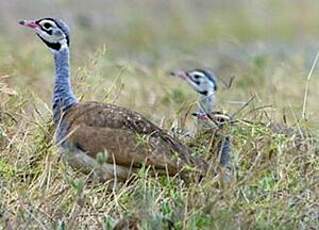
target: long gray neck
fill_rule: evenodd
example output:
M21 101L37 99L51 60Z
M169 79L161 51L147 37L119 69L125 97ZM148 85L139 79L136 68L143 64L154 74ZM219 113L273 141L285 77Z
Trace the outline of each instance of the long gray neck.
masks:
M215 105L215 93L209 93L211 94L207 95L208 96L202 95L199 101L198 112L198 113L205 114L213 112Z
M61 114L73 105L78 102L76 98L73 93L70 78L69 52L69 49L66 47L54 53L55 67L56 71L55 82L53 97L53 115L54 121L57 125L61 117Z
M201 115L205 115L210 113L214 111L215 103L215 93L211 93L207 95L208 96L203 95L200 97L199 102L197 114ZM197 131L200 131L204 129L208 129L212 128L212 124L206 120L198 119L197 122Z

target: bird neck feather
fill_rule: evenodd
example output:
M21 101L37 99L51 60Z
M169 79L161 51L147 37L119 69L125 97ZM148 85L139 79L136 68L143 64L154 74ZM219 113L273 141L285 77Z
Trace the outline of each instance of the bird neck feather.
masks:
M213 93L211 93L207 95L202 95L199 101L198 112L202 114L207 114L212 112L214 108L215 104L215 94Z
M53 99L53 109L54 121L55 123L59 122L60 118L61 118L61 114L77 102L77 100L73 93L70 77L69 53L69 49L66 47L54 52L55 68L56 72Z
M213 112L215 104L215 95L216 94L212 93L207 95L202 95L199 100L197 113L203 115L209 114ZM200 131L204 129L211 128L212 128L211 123L210 123L205 120L198 119L197 122L197 131Z

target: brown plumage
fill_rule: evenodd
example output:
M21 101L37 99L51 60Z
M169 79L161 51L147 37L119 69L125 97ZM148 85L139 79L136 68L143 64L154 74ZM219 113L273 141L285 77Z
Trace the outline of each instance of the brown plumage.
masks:
M145 117L140 114L119 106L94 102L75 104L62 117L60 124L68 126L62 145L67 150L71 150L74 152L81 151L91 158L96 159L98 153L107 151L108 156L106 162L110 164L115 164L119 166L134 170L143 164L151 166L163 173L167 171L168 175L174 175L182 169L186 165L200 166L204 167L205 163L201 160L191 156L191 151L177 140L149 121ZM129 174L129 171L122 173L118 173L117 177L124 178ZM76 162L71 162L71 166L77 164ZM102 175L107 178L111 175Z

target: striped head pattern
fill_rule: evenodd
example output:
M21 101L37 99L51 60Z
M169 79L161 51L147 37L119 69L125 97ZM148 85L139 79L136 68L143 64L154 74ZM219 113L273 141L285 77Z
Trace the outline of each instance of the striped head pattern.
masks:
M59 19L51 18L41 18L43 19L33 20L22 20L18 23L28 28L32 29L43 42L54 52L58 51L69 46L70 40L69 36L70 31L69 28L66 23Z
M216 78L214 74L206 70L199 69L195 69L193 70L187 71L179 70L171 73L172 76L176 76L186 81L195 91L204 96L214 95L217 90L217 87Z

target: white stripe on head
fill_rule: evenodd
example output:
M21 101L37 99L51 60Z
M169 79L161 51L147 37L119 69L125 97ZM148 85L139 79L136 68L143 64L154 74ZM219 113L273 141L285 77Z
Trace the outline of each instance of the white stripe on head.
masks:
M192 87L195 90L202 95L206 95L214 94L217 89L216 80L215 82L214 76L210 76L212 75L206 71L198 69L194 69L196 70L189 71L187 72L189 77L186 79L188 82Z

